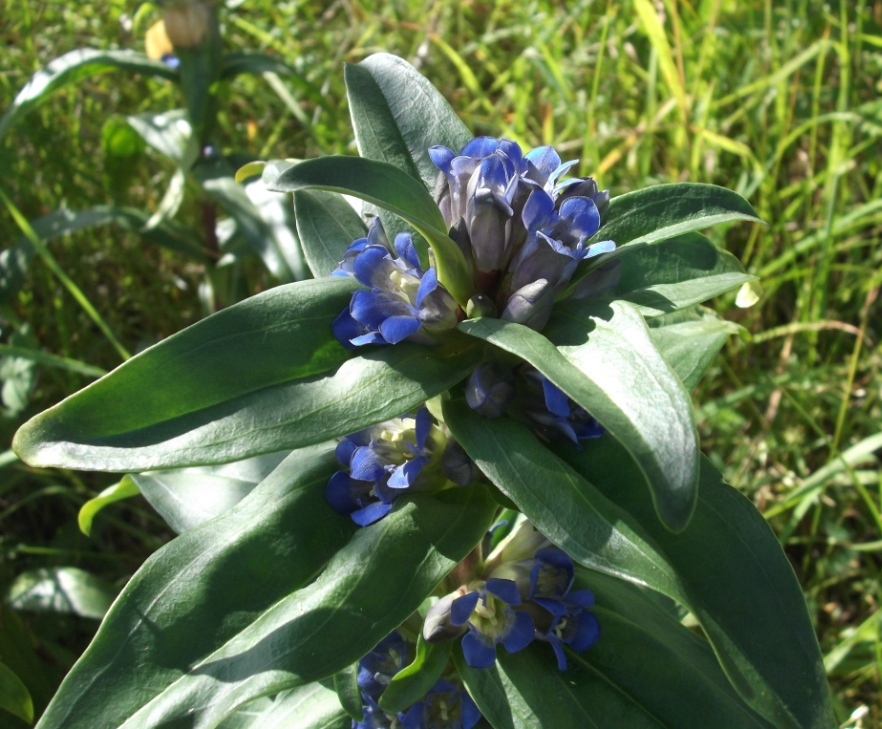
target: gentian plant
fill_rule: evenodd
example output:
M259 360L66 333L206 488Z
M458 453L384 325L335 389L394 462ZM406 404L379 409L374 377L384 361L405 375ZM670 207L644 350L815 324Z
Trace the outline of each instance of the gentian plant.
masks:
M758 220L746 201L724 188L680 182L611 197L550 147L526 149L512 140L472 136L432 85L401 59L379 54L345 70L359 156L269 162L261 173L268 188L293 193L298 232L314 279L272 288L170 337L23 426L14 447L30 465L128 472L120 487L138 488L181 534L151 557L127 584L42 719L41 727L496 727L831 727L833 721L819 649L794 572L761 515L701 456L689 393L734 327L697 305L753 281L736 259L697 232L717 223Z

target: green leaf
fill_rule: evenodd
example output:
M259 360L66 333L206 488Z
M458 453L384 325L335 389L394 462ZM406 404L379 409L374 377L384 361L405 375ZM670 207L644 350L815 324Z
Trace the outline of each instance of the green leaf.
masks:
M496 666L483 672L457 664L479 707L494 727L576 729L606 725L597 720L615 717L615 725L637 729L704 729L712 716L716 725L730 728L763 729L769 726L747 709L725 685L725 679L708 648L693 651L687 628L670 619L664 627L669 633L661 636L650 626L624 618L617 611L599 606L594 610L601 622L601 637L598 643L583 654L568 653L568 670L559 672L551 647L535 644L514 656L499 650ZM689 651L684 656L678 649Z
M36 73L18 94L7 111L0 120L0 139L4 136L12 125L56 91L64 87L94 75L113 70L155 76L175 81L178 77L178 73L161 62L151 60L141 53L129 50L100 50L87 48L72 51L50 62L47 66Z
M243 74L255 74L272 73L283 76L295 75L295 70L279 58L261 53L238 51L224 54L221 59L220 79L229 80Z
M18 575L7 592L6 600L14 609L40 612L71 613L83 617L95 619L102 618L116 595L116 591L102 580L81 569L73 567L59 567L33 570Z
M340 705L335 693L318 683L314 683L284 692L272 698L263 697L250 702L238 709L218 725L218 729L290 729L294 727L301 729L351 729L352 723ZM359 711L359 721L363 717Z
M237 504L261 482L283 461L288 452L267 454L219 466L189 468L131 474L131 479L150 504L165 520L174 531L180 534L201 524L225 512Z
M391 681L380 697L378 704L384 711L391 714L403 711L424 697L441 676L448 664L451 650L451 642L430 644L426 642L421 633L417 640L416 655L413 662L394 675Z
M269 290L211 316L133 357L108 375L29 421L17 432L14 447L22 459L34 465L62 465L103 470L138 470L208 463L201 460L128 459L125 451L116 450L160 442L171 433L184 439L192 422L182 416L199 416L202 410L229 402L260 389L328 371L350 356L331 334L331 322L347 304L356 284L350 279L327 279L301 282ZM282 446L246 454L231 451L229 460L286 448Z
M234 168L223 158L202 160L192 168L194 176L199 180L206 192L218 202L222 209L234 219L238 230L250 247L261 259L269 271L281 282L288 282L306 276L298 240L289 236L293 221L283 224L280 229L275 229L265 217L251 195L260 195L266 200L273 196L260 184L254 184L252 194L234 180ZM278 237L281 230L288 231L288 236L284 238Z
M121 481L101 491L99 495L87 501L80 509L78 516L78 525L82 533L89 537L95 516L106 506L115 502L139 495L139 489L130 476L125 476Z
M248 699L274 693L330 676L364 655L411 614L440 581L479 542L495 514L495 505L485 488L475 485L443 492L434 497L420 496L400 500L391 514L367 528L358 530L348 544L335 554L317 581L282 598L236 635L193 667L124 722L126 729L154 725L175 718L195 727L212 726Z
M359 152L362 157L386 162L423 181L428 190L434 190L439 172L427 154L431 145L444 145L458 151L473 137L446 100L430 82L405 61L393 55L382 53L373 55L356 65L347 64L344 71L351 117Z
M654 318L649 321L649 333L655 345L688 390L694 389L727 339L733 334L737 334L742 328L733 322L726 321L710 310L697 308L690 310L684 310Z
M257 620L272 606L313 579L331 556L347 542L356 529L350 520L333 512L323 498L323 488L336 466L332 448L326 445L293 453L235 508L179 536L150 557L128 583L105 618L92 644L68 675L43 717L41 728L117 727L154 695L177 680L213 650Z
M46 431L41 423L26 427L22 439L30 458L89 470L134 471L225 463L257 455L306 446L351 433L418 408L425 400L440 394L468 376L481 352L476 346L454 353L405 342L391 347L380 348L344 363L331 375L273 386L168 420L161 419L148 426L108 431L88 440L64 429L62 439L43 443L32 439L44 437ZM62 427L51 422L45 427Z
M414 179L405 171L386 163L358 157L329 156L288 166L273 162L264 169L263 180L269 189L284 192L292 192L309 188L316 188L352 195L390 211L412 225L427 240L433 251L439 279L461 306L465 305L472 293L471 275L463 253L447 234L447 228L437 205L425 187L414 184Z
M360 217L346 200L340 194L318 190L312 191L301 190L293 194L297 232L301 242L306 260L314 277L318 278L329 275L337 266L349 245L357 239L365 237L367 229Z
M601 494L595 487L539 442L527 427L509 418L487 419L473 412L462 399L444 402L444 419L454 436L481 470L499 490L512 499L538 529L579 563L598 571L653 588L675 599L682 598L676 575L641 526L623 509Z
M597 419L611 435L625 446L640 466L660 517L669 528L678 531L687 525L695 504L698 472L698 438L692 415L692 403L682 384L655 348L642 317L629 305L622 302L603 303L589 300L581 302L579 310L569 306L546 327L545 336L523 326L489 318L463 322L458 327L524 359Z
M799 583L772 530L748 500L722 481L721 476L706 459L702 458L699 499L693 519L685 531L674 536L655 521L635 480L639 471L628 454L612 440L604 438L587 443L583 451L559 448L555 451L613 500L633 514L655 540L676 572L685 598L681 602L694 613L730 681L747 704L777 727L821 729L835 726L821 655Z
M719 186L696 183L674 183L649 187L612 198L604 214L600 228L590 241L613 240L619 247L640 242L655 243L692 231L704 229L720 223L736 220L763 222L746 200L733 191Z
M621 278L611 298L623 299L636 305L642 314L650 317L699 304L713 297L737 288L756 277L746 273L740 262L731 254L718 248L702 234L687 233L651 246L637 246L621 256Z
M357 682L358 664L354 663L344 668L333 676L334 689L340 704L349 717L358 721L363 720L363 700Z
M147 112L127 117L128 123L152 149L174 161L181 167L189 168L199 152L192 140L192 130L184 109L176 109L159 113Z
M20 718L29 724L33 722L34 714L34 706L29 692L17 675L6 665L0 662L0 708L7 711Z

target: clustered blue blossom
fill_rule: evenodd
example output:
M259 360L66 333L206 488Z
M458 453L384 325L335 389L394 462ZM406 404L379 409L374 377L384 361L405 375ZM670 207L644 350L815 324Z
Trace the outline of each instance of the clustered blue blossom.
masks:
M497 564L486 579L477 579L441 600L431 609L424 626L424 638L429 641L447 640L462 634L462 649L465 660L473 668L489 667L495 663L497 645L502 644L509 653L515 653L536 640L548 642L554 651L560 671L565 670L567 663L564 645L576 652L585 651L597 641L600 631L599 621L590 609L594 603L593 593L588 589L572 590L575 573L573 560L524 522L510 545L502 551ZM524 549L536 549L529 557L524 557Z
M352 721L352 729L462 729L472 729L482 717L474 702L458 681L439 678L424 697L403 711L392 715L386 713L379 706L380 697L395 675L405 666L410 646L396 630L381 641L372 651L359 661L356 680L363 702L363 721Z
M325 489L325 498L338 513L350 516L355 523L366 526L385 516L391 509L396 498L404 494L441 487L448 481L464 486L473 480L473 465L463 451L434 420L427 408L423 405L413 417L403 417L384 422L345 437L336 447L336 457L344 469L333 474Z

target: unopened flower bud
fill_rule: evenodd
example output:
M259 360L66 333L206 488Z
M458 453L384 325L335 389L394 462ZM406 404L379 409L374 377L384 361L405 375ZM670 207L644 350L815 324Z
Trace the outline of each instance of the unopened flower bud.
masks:
M214 22L216 24L214 3L208 0L194 0L170 5L163 8L163 19L168 38L175 47L182 49L193 48L201 44L210 30Z
M554 302L554 291L550 283L545 279L540 279L522 287L511 295L501 315L501 319L525 325L537 331L541 331L547 323L551 315Z
M468 379L465 389L466 400L470 407L485 417L494 418L502 416L515 393L514 380L511 370L497 363L483 363L478 365Z
M460 596L457 591L442 598L429 609L424 622L422 634L424 639L430 643L437 643L449 641L462 635L468 628L464 625L454 625L451 621L451 606L454 600Z

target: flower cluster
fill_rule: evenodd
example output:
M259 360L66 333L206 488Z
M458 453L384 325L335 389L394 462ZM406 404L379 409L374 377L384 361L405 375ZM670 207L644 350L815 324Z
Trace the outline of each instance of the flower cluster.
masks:
M393 632L379 643L371 652L358 662L357 683L363 702L363 720L352 722L352 729L382 729L394 727L404 729L472 729L482 717L478 708L459 682L440 678L424 697L403 711L392 715L385 712L379 705L380 697L398 671L402 669L410 652L409 645L398 632Z
M336 471L325 488L325 498L338 513L348 515L360 526L371 524L387 514L398 496L420 490L425 491L442 487L448 480L461 486L471 482L473 475L472 463L455 441L449 438L424 406L412 417L395 418L346 437L337 446L336 457L345 470Z
M574 566L570 556L552 545L525 521L513 534L513 539L489 565L494 565L486 579L476 579L439 601L430 611L424 626L424 638L429 641L441 641L462 635L462 650L467 663L474 668L490 667L496 661L496 646L501 643L509 653L517 652L536 640L549 643L555 653L560 670L565 670L567 664L564 645L579 653L592 646L599 637L599 621L589 609L595 601L590 590L573 590Z
M433 146L428 152L440 172L439 207L452 239L464 254L472 278L467 287L473 293L465 313L441 284L432 265L423 270L411 234L398 234L392 246L378 220L374 221L367 236L352 243L335 275L354 275L368 290L359 291L334 324L334 334L347 348L370 344L392 344L405 340L428 343L467 315L495 316L541 330L549 320L554 300L569 284L580 261L611 253L616 247L613 241L587 242L600 228L601 214L609 202L608 192L600 191L592 178L561 179L574 163L563 163L552 147L539 147L525 154L515 142L480 136L467 144L458 155L445 146ZM599 262L574 288L572 296L596 295L616 284L617 260Z

